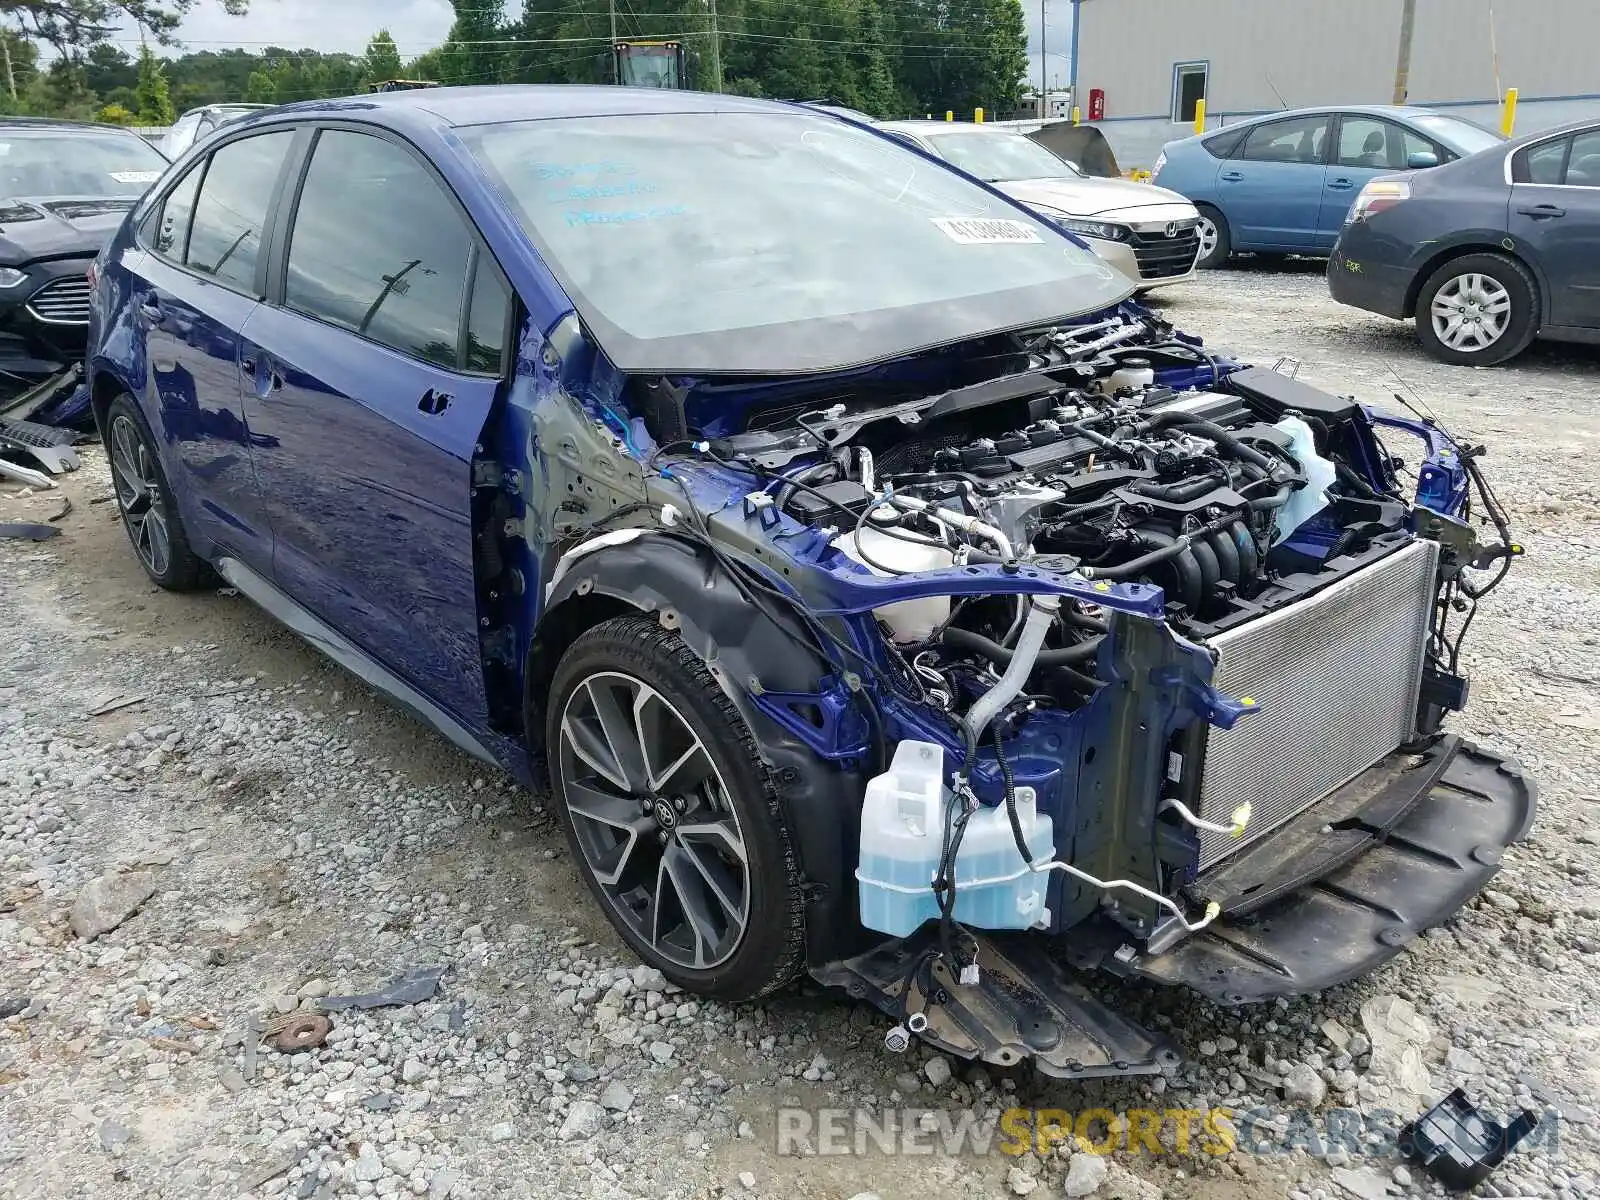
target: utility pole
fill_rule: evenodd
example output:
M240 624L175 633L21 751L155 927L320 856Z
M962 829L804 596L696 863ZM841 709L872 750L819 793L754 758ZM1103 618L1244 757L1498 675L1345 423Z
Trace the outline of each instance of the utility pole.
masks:
M707 0L711 29L712 90L719 93L723 90L723 80L720 53L720 36L716 0Z
M1397 62L1392 103L1400 106L1406 102L1414 26L1416 0L1402 0L1402 11Z
M17 93L10 47L10 32L8 28L0 28L0 50L3 50L3 56L7 88L11 99L16 101Z
M1038 117L1042 120L1048 119L1048 70L1046 49L1047 45L1047 29L1046 0L1040 0L1041 26L1040 48L1041 52L1041 73Z

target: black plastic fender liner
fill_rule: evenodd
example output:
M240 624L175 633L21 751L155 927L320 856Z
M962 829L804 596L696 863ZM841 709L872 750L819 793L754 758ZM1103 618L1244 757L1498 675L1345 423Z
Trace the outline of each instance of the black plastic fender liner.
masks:
M708 552L666 532L650 531L631 541L607 547L575 559L547 599L534 640L561 607L601 595L657 617L664 627L675 630L703 661L753 732L784 805L788 830L809 894L806 932L808 964L818 964L858 950L864 938L856 917L857 902L853 872L858 856L860 812L866 777L818 758L807 746L760 712L750 700L752 680L768 691L815 692L823 670L816 656L801 648L814 640L796 618L784 619L781 628L769 613L751 603ZM782 617L780 601L767 606ZM528 696L529 703L542 705L543 697Z
M856 957L812 969L814 979L870 1003L896 1022L905 1023L915 1015L927 1020L919 1035L937 1048L960 1057L1008 1067L1027 1061L1045 1074L1065 1080L1170 1073L1181 1060L1172 1042L1122 1017L1097 999L1050 951L1048 941L1034 934L993 934L969 929L977 946L978 983L961 984L937 955L937 927L931 922L908 938L887 940Z
M1120 975L1189 986L1218 1004L1233 1005L1319 991L1369 973L1392 958L1424 931L1445 921L1478 894L1499 870L1504 850L1527 836L1537 805L1537 788L1518 763L1463 740L1445 739L1439 759L1417 763L1408 795L1386 759L1305 814L1313 828L1321 815L1328 845L1304 839L1288 826L1258 843L1268 849L1281 834L1290 844L1282 848L1284 858L1261 881L1276 897L1258 909L1238 904L1239 917L1226 916L1162 954L1142 953L1124 937L1102 943L1098 964ZM1377 776L1370 804L1355 812L1325 808L1352 787L1359 787L1368 774ZM1217 894L1241 896L1240 868L1227 864L1216 873L1234 872ZM1190 890L1206 895L1211 876L1202 874ZM1299 872L1294 888L1283 890L1281 882ZM1321 872L1299 869L1320 862Z

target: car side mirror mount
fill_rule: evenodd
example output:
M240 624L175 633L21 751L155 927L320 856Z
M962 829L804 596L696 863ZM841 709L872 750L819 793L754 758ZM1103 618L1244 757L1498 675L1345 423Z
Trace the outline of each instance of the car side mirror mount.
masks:
M1420 151L1411 154L1408 158L1407 165L1410 170L1428 169L1439 165L1439 157L1434 152Z

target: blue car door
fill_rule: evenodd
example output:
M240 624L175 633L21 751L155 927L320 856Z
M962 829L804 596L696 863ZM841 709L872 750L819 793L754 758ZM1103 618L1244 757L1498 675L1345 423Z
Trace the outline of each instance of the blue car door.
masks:
M1600 330L1600 130L1593 129L1526 147L1515 156L1507 222L1508 232L1541 269L1548 293L1548 325Z
M1451 157L1441 146L1417 132L1390 120L1365 114L1347 114L1340 116L1335 134L1333 149L1325 175L1316 248L1322 251L1332 251L1356 197L1368 181L1380 175L1406 171L1418 155L1429 154L1437 164Z
M134 322L145 347L147 410L153 430L170 446L171 480L197 551L206 556L232 555L261 572L271 568L271 531L256 487L240 382L238 332L256 308L265 271L260 255L264 223L293 139L292 131L277 131L229 142L192 168L149 213L139 231L145 253L130 266Z
M412 149L378 134L326 127L317 134L296 193L286 197L273 298L253 313L244 331L245 407L252 434L271 443L255 448L256 474L276 532L273 571L277 587L471 727L485 727L486 702L479 643L470 510L472 453L499 390L510 310L509 289L452 195Z
M1218 164L1216 198L1228 223L1234 248L1283 252L1310 251L1316 244L1331 120L1327 113L1264 122L1252 127L1233 157Z

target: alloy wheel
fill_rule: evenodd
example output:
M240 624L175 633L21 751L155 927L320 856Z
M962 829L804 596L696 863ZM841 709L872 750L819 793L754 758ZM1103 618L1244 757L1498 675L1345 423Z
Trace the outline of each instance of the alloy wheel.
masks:
M1435 294L1430 306L1430 317L1434 333L1443 345L1454 351L1469 353L1485 349L1500 340L1509 326L1512 314L1512 299L1506 288L1492 276L1479 273L1466 273L1448 280Z
M120 413L113 418L110 432L112 474L116 495L136 552L149 572L157 578L166 574L171 562L171 538L164 507L160 476L142 433L130 417Z
M704 743L681 713L654 688L624 672L602 671L587 676L572 690L561 716L558 752L563 796L579 846L605 900L617 917L666 961L701 971L718 965L734 954L744 936L750 909L749 857L728 790Z

